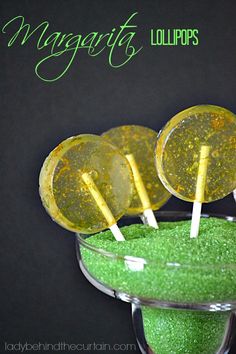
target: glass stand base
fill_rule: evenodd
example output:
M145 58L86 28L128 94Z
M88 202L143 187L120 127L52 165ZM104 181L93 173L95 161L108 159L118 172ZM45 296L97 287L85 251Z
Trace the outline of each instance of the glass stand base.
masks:
M209 341L204 348L204 353L211 354L226 354L230 353L230 349L232 348L232 344L235 336L234 333L236 326L236 314L232 312L233 313L225 313L225 318L229 317L226 321L226 326L224 326L224 318L223 323L219 323L219 331L223 330L222 331L222 337L217 340L217 333L215 339L214 337L215 333L210 333L211 339L207 338L207 332L205 337ZM142 354L160 354L168 352L168 344L170 352L168 353L173 353L173 348L171 348L171 344L166 337L170 336L171 339L170 331L173 331L173 327L169 329L166 333L167 335L164 340L165 344L165 348L153 351L147 342L149 337L145 335L145 320L142 313L142 307L136 304L132 304L132 318L134 330L139 348ZM159 338L163 338L163 333L160 333L160 328L161 327L165 328L165 324L163 321L163 317L165 322L165 315L159 319L157 314L156 320L153 324L151 331L151 336L153 336L153 332L157 337L155 342L159 342ZM175 344L174 342L174 349L176 349L176 353L182 353L180 350L180 346L178 342L178 337ZM204 347L204 342L197 343L197 339L194 340L193 348L199 346L203 345ZM189 349L188 354L196 354L195 349ZM216 342L215 347L219 347L218 351L213 349L214 347L214 338ZM161 326L156 325L160 319L162 322ZM165 314L166 309L160 309L160 311L164 311ZM216 320L215 324L217 329L217 322L219 321ZM216 341L222 342L221 346ZM206 316L208 316L209 312L206 312ZM219 313L216 315L222 316L222 312L220 315ZM156 343L157 348L160 343ZM203 327L204 325L204 316L203 318ZM196 311L193 311L192 314L196 313ZM150 327L146 329L150 331ZM182 311L184 310L174 310L177 311ZM202 350L201 352L196 353L202 354ZM186 353L185 348L183 352ZM187 313L190 310L186 310ZM155 333L156 329L157 333ZM168 319L167 322L168 325ZM183 345L184 348L184 342Z
M181 354L185 353L190 354L234 354L231 350L236 326L236 302L208 303L191 303L162 301L158 299L146 298L128 292L126 293L101 282L99 277L92 275L86 266L81 255L81 248L84 246L78 234L76 237L76 254L80 269L89 282L99 290L112 297L132 304L132 315L133 325L138 345L142 354ZM123 263L127 262L124 258Z
M145 337L142 314L141 307L137 305L133 304L132 305L132 319L134 331L139 348L141 352L141 354L155 354L150 348L147 343Z

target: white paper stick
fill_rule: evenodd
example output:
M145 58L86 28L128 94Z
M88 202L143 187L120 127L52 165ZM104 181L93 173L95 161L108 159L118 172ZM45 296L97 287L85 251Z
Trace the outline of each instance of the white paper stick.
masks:
M199 166L197 180L195 198L195 202L193 203L192 220L191 225L190 238L195 238L198 236L199 232L201 213L202 206L202 202L204 199L204 195L206 182L207 172L208 162L209 156L210 146L204 145L201 148L200 153Z
M146 220L148 225L153 227L157 229L159 228L158 225L158 224L152 209L146 209L145 211L144 209L143 215Z
M88 173L83 173L82 178L84 182L87 186L94 199L108 223L113 223L109 228L117 241L125 241L125 239L118 226L116 222L112 213L103 197L97 187L92 178ZM132 261L126 260L125 263L128 268L133 271L139 271L143 270L144 266L143 262L139 262L135 260Z
M109 227L112 233L117 241L125 241L125 239L118 226L116 225L118 224L113 224L113 225Z
M192 238L196 238L197 237L199 233L200 221L201 214L202 204L201 202L195 201L193 204L192 216L191 227L190 237Z
M236 202L236 188L233 192L233 196Z
M107 204L96 185L93 180L91 176L87 173L83 173L82 178L84 182L88 188L96 203L101 211L101 212L108 223L108 225L112 225L109 228L117 241L125 241L125 239L117 225L113 215Z
M137 165L134 157L133 154L127 154L126 157L131 167L134 179L135 186L140 199L143 206L144 210L143 214L147 221L148 225L149 225L155 228L158 228L158 224L152 209L151 210L151 205L149 197L144 184Z

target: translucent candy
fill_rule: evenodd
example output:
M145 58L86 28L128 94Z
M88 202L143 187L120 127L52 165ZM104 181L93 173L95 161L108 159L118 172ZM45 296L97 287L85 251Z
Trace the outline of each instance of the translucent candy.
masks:
M93 135L79 135L68 139L64 141L52 151L45 161L40 174L40 194L44 205L48 212L55 221L63 227L72 231L87 233L92 233L100 231L113 225L119 219L123 216L129 206L132 199L133 185L132 173L128 162L118 149L113 146L100 137Z
M236 116L231 112L221 107L209 105L198 105L185 110L179 113L170 120L163 129L159 136L156 149L156 163L159 176L163 183L170 192L179 198L191 202L195 201L208 203L222 198L232 192L236 187ZM202 183L202 192L200 187Z
M157 137L157 133L149 128L135 125L127 125L111 129L102 135L105 139L119 148L125 156L126 155L133 167L134 179L137 171L140 174L141 178L139 185L141 192L141 199L140 197L140 193L137 192L137 183L135 189L133 198L130 206L127 212L127 214L131 215L143 213L145 209L157 210L169 199L170 194L162 184L158 177L155 165L155 148Z

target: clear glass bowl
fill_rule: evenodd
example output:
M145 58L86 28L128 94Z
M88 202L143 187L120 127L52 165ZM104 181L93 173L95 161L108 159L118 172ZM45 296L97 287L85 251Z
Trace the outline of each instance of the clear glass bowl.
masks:
M164 264L154 259L148 259L135 257L131 254L124 255L112 253L90 244L86 241L88 235L77 234L76 241L77 255L80 267L86 278L97 288L107 294L121 300L132 303L133 321L137 339L142 353L169 353L174 353L171 342L176 340L176 336L180 337L184 334L181 341L186 343L189 339L187 335L187 328L182 327L182 333L178 332L183 323L191 327L194 332L198 332L198 338L193 338L198 352L195 352L186 344L183 353L200 354L201 347L198 340L203 341L209 346L215 341L215 345L203 353L226 353L232 339L232 324L234 320L233 314L236 309L236 263L213 266L207 265L189 265L170 260ZM191 219L191 214L183 212L157 212L157 221L178 221ZM168 338L169 347L166 352L158 347L161 340L155 342L155 337ZM121 220L121 226L128 225L141 222L139 218L128 217ZM208 334L207 341L200 327L205 326L204 332L209 330L207 323L212 325L212 336ZM218 215L201 215L205 217L213 216L235 222L236 218ZM167 326L172 327L173 337L169 337L163 328ZM162 320L162 327L158 326ZM150 349L149 344L154 350Z

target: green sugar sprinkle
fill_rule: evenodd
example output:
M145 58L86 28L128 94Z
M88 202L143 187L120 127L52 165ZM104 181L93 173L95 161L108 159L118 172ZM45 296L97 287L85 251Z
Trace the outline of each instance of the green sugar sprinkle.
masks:
M120 256L127 256L140 257L146 259L147 263L141 271L131 270L123 258L117 259L105 256L81 246L82 259L89 272L101 282L112 288L132 295L157 299L165 301L192 302L230 301L236 300L236 223L217 218L201 218L200 235L195 239L190 239L190 227L191 221L165 222L159 223L159 230L146 225L138 224L127 226L121 229L126 241L122 242L117 242L110 231L103 232L90 237L85 241L96 247ZM175 263L181 266L175 266L165 264Z
M229 317L229 313L225 312L222 313L190 311L178 310L160 309L148 307L143 307L142 311L144 328L146 340L154 353L161 354L216 354L223 341Z

